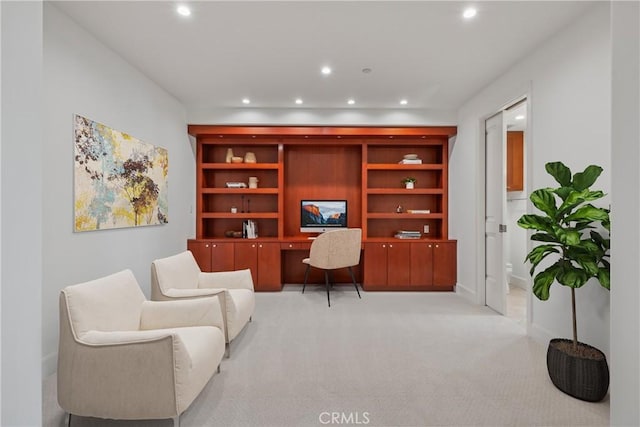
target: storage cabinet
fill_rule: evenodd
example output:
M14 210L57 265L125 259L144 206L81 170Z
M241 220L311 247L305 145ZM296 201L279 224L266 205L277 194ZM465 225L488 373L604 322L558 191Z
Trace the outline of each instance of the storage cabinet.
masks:
M366 243L364 253L364 276L363 289L368 290L403 290L411 285L410 244L405 242L377 242L373 243Z
M507 137L506 152L507 164L506 168L507 174L507 191L523 191L524 187L524 172L523 168L524 162L524 131L507 131Z
M411 282L417 286L433 290L452 290L456 282L456 243L452 241L447 242L443 241L436 241L432 242L417 242L411 244Z
M204 272L221 271L228 271L234 269L234 251L232 243L226 243L203 241L196 241L190 240L188 243L188 248L193 254L202 271Z
M235 270L248 268L251 270L255 289L257 291L280 291L282 287L281 278L280 243L248 242L239 242L234 244Z
M189 132L197 140L196 169L196 238L188 242L203 271L251 268L257 290L280 290L283 278L298 277L301 255L293 246L308 246L307 234L300 232L300 201L304 199L347 200L349 228L362 228L364 249L362 277L364 289L388 290L451 289L455 281L455 241L452 246L448 243L448 139L456 134L456 127L318 127L189 125ZM241 231L244 219L257 223L258 238L249 240L228 237L230 233ZM255 154L255 163L226 163L229 148L240 158L250 152ZM422 233L419 240L394 239L400 229ZM248 183L251 176L258 179L258 188L232 188L227 183ZM437 244L450 249L424 251L414 244ZM417 179L414 189L406 189L402 180L408 177ZM287 262L297 264L287 271ZM414 161L403 161L412 156Z

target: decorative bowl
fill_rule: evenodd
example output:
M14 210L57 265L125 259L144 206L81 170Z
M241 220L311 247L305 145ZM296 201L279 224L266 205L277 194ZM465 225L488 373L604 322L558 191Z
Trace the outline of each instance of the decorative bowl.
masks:
M405 159L410 160L414 160L418 158L418 154L406 154L402 157Z
M243 157L237 157L235 156L231 158L231 162L234 163L242 163L243 161Z

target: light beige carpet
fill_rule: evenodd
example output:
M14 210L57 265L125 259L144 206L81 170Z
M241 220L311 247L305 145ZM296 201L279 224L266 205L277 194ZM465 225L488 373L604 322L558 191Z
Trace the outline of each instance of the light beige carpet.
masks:
M486 308L473 305L453 293L383 293L363 292L361 301L352 286L339 286L331 293L332 307L328 308L323 287L309 286L303 296L298 286L288 285L282 293L257 293L257 306L253 321L232 344L231 359L223 359L222 372L214 377L181 419L182 427L229 426L299 426L348 425L391 426L605 426L609 424L609 402L587 403L563 394L552 385L546 371L544 347L526 337L523 328L513 321ZM46 380L44 390L44 426L59 426L64 415L55 402L55 376ZM136 422L73 418L72 426L171 426L171 419Z

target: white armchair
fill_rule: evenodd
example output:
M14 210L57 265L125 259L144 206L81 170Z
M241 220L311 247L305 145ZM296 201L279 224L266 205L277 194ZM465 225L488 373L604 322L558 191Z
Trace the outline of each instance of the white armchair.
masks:
M60 294L60 327L57 382L59 404L70 416L74 415L127 420L173 418L175 425L179 425L179 417L191 404L219 367L225 351L224 326L219 298L215 297L184 301L154 302L146 300L132 272L125 270L109 276L64 288Z
M226 342L230 343L242 330L251 319L255 308L255 297L252 277L249 269L223 272L202 272L190 251L185 251L179 254L153 261L151 268L151 281L152 299L160 301L176 299L195 298L222 293L223 313L226 326Z

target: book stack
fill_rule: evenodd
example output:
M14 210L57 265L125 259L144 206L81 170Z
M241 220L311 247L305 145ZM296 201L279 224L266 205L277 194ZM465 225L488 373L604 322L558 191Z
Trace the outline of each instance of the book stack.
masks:
M243 238L252 239L258 238L256 224L254 221L250 220L247 220L243 221Z
M412 214L429 214L432 212L428 209L409 209L405 212Z
M418 231L404 230L400 230L395 234L395 238L402 239L420 239L422 234Z

